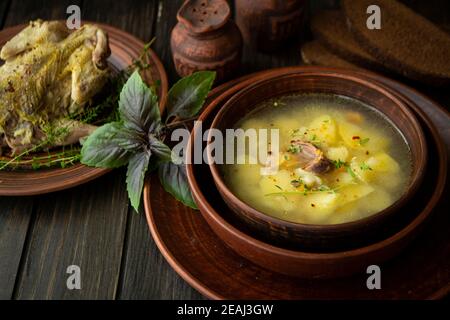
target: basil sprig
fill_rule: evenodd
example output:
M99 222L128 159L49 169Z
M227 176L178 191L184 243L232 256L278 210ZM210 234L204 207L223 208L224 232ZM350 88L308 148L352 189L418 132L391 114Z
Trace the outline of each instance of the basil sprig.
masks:
M197 115L203 105L215 79L215 73L206 71L195 73L178 81L169 91L167 103L167 116L163 120L159 110L158 97L154 88L149 88L142 79L138 71L135 71L126 82L120 94L119 107L120 121L108 123L100 127L85 140L81 152L81 163L92 167L113 168L127 166L127 189L131 204L136 211L139 209L144 181L147 172L157 170L162 185L164 189L184 204L192 208L196 209L187 181L185 165L172 163L171 149L164 143L171 121L175 118L179 121L189 119Z

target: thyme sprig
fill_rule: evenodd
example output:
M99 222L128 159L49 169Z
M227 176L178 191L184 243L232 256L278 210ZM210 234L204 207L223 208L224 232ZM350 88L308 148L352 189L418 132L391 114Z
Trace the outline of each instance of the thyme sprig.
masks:
M317 189L306 189L303 191L286 191L274 192L263 195L266 196L280 196L297 195L301 195L306 196L314 194L322 194L326 193L331 194L337 193L338 190L342 188L343 187L335 187L337 188Z

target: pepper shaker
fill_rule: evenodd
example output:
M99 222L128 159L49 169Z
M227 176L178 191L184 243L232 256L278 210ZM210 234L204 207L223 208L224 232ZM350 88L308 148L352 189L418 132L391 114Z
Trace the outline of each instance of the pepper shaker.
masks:
M178 74L183 77L191 74L196 71L209 70L217 72L216 81L221 82L231 77L239 69L242 53L242 46L243 42L241 34L237 26L231 18L231 10L229 4L224 0L187 0L180 9L177 15L178 22L172 32L171 39L171 46L174 63Z

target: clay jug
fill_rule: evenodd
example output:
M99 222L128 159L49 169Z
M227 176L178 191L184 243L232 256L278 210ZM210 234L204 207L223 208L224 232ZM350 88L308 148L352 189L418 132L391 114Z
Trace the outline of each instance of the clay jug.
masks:
M290 40L295 41L295 37L299 35L300 30L303 25L303 20L307 5L306 0L235 0L236 17L236 21L242 33L245 43L262 51L274 51L283 47Z

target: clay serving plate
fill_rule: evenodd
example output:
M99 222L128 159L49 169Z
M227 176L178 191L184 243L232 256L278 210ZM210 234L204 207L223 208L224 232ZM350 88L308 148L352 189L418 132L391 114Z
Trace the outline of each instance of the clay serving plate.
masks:
M378 233L382 229L391 228L401 217L400 209L404 207L416 193L424 175L427 157L427 150L425 138L419 122L403 101L384 88L373 82L346 71L332 73L318 71L281 74L267 78L250 86L232 97L221 109L214 118L211 128L219 130L225 134L225 130L234 128L236 123L248 115L258 105L267 100L291 94L304 93L322 93L343 96L358 100L381 112L403 135L410 149L412 158L412 171L409 183L403 195L389 207L369 217L352 222L332 225L317 225L296 223L272 217L252 207L237 197L228 187L224 181L220 167L215 163L211 152L208 152L210 169L216 185L224 200L237 217L251 229L269 242L306 250L334 250L345 249L367 243L367 239ZM214 141L210 131L209 141Z
M19 169L11 171L0 171L0 196L20 196L42 194L67 189L85 183L105 174L110 171L108 169L88 167L78 163L64 168L55 168L34 170L28 165L28 169ZM144 46L142 41L125 32L108 25L91 22L85 22L98 25L108 33L111 51L112 52L109 62L113 70L119 71L127 67L132 64L134 59L138 58ZM150 50L148 62L151 67L142 74L146 81L150 83L157 81L161 83L159 92L160 102L160 106L163 108L165 104L168 87L168 80L163 66L156 54ZM27 25L21 25L13 27L0 31L0 47L24 28ZM26 167L30 160L25 157L23 166ZM9 158L3 157L2 161L9 161ZM55 156L56 152L50 152L50 156Z
M432 153L437 156L430 159L426 176L421 188L414 200L402 209L404 213L404 219L397 219L397 224L392 228L383 230L371 237L367 238L368 244L354 249L335 252L306 252L273 245L267 242L239 221L223 201L216 189L210 187L213 181L207 165L187 165L187 174L194 198L205 220L216 234L230 247L241 256L269 270L295 277L316 278L327 278L340 277L355 273L362 272L370 264L378 264L391 258L400 252L415 236L421 228L438 202L441 196L445 185L447 168L446 149L436 129L420 108L403 96L397 96L415 109L426 132L427 139ZM230 96L254 82L259 77L255 76L251 79L237 84L210 103L200 118L203 122L203 129L208 128L217 112ZM283 72L304 72L317 69L317 68L301 68L283 69L272 71L271 75ZM193 151L191 143L188 149L188 160ZM318 68L323 71L333 72L334 69L328 69ZM195 130L191 139L195 139Z

